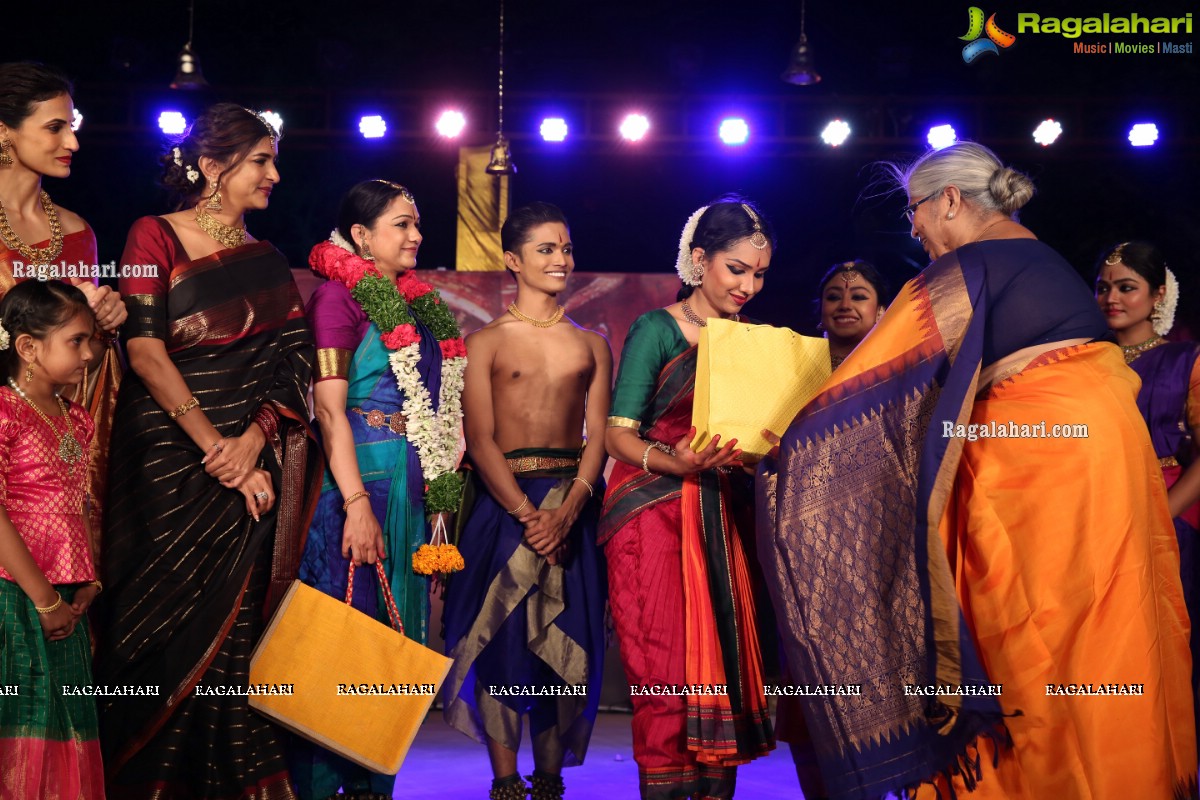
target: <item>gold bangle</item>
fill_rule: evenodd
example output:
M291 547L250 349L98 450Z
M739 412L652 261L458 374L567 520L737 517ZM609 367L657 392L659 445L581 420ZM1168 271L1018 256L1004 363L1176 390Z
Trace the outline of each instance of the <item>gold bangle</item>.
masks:
M170 419L175 419L185 414L192 409L199 407L199 401L193 396L186 401L178 406L173 410L167 413Z
M60 593L56 591L57 601L49 607L37 607L35 604L35 610L37 613L42 615L51 613L59 609L63 605L64 601Z
M94 586L98 589L97 594L103 592L103 587L102 583L98 580L93 580L86 585Z
M512 510L507 512L510 516L515 516L521 512L525 507L530 502L527 494L523 496L523 501L516 508Z
M343 502L343 511L347 510L349 505L360 499L370 497L369 492L365 491L360 491L353 494Z
M594 490L592 484L585 479L579 476L577 476L572 479L572 482L577 481L582 482L587 489L590 497L594 497Z

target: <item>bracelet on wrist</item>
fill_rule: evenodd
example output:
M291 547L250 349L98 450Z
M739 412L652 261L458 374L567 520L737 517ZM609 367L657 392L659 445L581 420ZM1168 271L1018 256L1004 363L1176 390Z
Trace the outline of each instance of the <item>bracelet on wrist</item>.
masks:
M97 595L103 591L103 587L102 583L98 580L94 580L87 583L87 585L97 587Z
M369 493L364 490L355 493L346 498L342 507L345 512L351 504L361 499L369 497Z
M576 481L583 483L587 489L590 498L594 496L594 489L592 484L588 481L580 476L577 476L572 479L572 483Z
M48 607L37 607L35 604L35 610L37 613L42 615L52 613L57 610L63 605L64 601L60 593L56 592L57 601Z
M173 420L184 415L193 409L199 407L199 401L193 396L169 412L168 413L169 418Z
M530 502L527 493L523 498L522 502L515 508L507 513L512 516L517 516Z

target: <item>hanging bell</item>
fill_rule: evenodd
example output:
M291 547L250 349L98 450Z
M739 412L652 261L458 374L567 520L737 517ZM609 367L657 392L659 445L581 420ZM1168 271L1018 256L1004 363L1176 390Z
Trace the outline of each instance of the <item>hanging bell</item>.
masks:
M484 171L492 175L514 175L518 171L512 160L508 142L501 132L491 151L489 162Z

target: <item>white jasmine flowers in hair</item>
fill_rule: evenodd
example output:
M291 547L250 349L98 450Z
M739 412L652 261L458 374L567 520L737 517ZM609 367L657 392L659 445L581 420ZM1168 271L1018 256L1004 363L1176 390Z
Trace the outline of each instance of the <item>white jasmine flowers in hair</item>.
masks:
M341 235L337 229L335 229L330 233L329 241L336 246L351 253L356 253L356 249L352 243L348 241Z
M181 149L177 146L172 148L173 161L176 166L183 166Z
M1174 274L1169 268L1165 268L1166 275L1165 288L1165 294L1160 306L1156 310L1156 317L1153 323L1153 329L1159 336L1165 336L1171 329L1173 325L1179 297L1179 284Z
M701 281L696 279L696 272L693 264L691 242L693 241L698 223L703 214L709 206L702 206L693 213L686 222L681 234L679 249L679 254L676 266L677 272L682 282L689 286L699 286Z
M186 168L186 177L190 183L195 184L199 180L200 174L198 171L189 164Z
M0 352L8 349L10 345L10 337L8 332L3 325L3 321L0 319Z

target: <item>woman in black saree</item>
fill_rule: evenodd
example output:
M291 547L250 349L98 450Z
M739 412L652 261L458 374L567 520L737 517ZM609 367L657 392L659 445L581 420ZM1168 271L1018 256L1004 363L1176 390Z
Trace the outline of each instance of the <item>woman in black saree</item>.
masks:
M103 566L105 613L97 662L97 683L104 691L135 692L98 698L110 797L199 798L292 798L279 731L247 705L249 657L262 631L273 594L295 577L307 498L317 497L308 456L307 395L314 351L302 304L285 258L271 244L250 239L242 222L245 211L265 208L279 175L275 168L277 133L263 117L231 103L208 109L164 159L164 183L182 196L181 212L139 219L130 231L122 264L157 265L157 276L120 281L131 312L124 330L132 371L120 388L110 461L111 481Z

